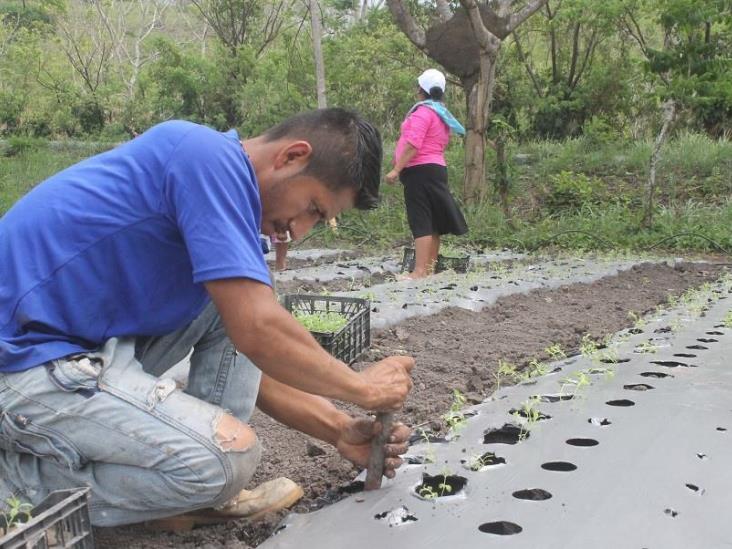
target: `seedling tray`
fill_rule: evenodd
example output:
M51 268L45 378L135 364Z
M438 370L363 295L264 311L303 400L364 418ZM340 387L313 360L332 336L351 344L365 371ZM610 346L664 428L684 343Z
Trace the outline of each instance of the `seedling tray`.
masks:
M31 512L31 520L17 527L0 539L0 549L94 549L93 535L88 506L89 488L59 490L51 493L38 505Z
M471 256L467 255L459 257L445 256L438 254L438 258L435 270L437 273L448 270L452 270L459 273L466 273L468 270ZM405 247L402 260L402 272L410 272L414 270L415 262L415 248Z
M348 319L346 325L334 332L323 332L311 331L311 333L324 349L337 358L349 364L355 361L370 345L370 303L367 299L332 296L301 294L292 294L284 296L284 307L292 313L298 312L306 314L329 313L338 313Z
M470 259L469 255L458 257L445 256L438 254L436 269L436 272L440 272L448 270L452 270L459 273L467 273L469 267Z
M415 262L415 248L405 247L404 249L402 261L402 272L410 272L414 270Z

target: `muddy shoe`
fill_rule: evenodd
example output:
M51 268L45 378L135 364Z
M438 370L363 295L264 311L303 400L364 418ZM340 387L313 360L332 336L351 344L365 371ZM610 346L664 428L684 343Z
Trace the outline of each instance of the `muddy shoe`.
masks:
M264 518L268 515L291 506L299 500L304 494L303 489L289 478L280 477L263 483L252 490L242 490L235 499L223 506L213 509L204 509L181 515L148 522L147 526L161 530L189 530L197 526L217 524L231 520L244 519L251 521L256 521Z

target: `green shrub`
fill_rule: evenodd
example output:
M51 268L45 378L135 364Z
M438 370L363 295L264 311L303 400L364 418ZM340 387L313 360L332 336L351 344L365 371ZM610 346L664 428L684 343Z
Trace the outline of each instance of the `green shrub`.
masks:
M595 202L597 196L605 189L605 184L602 180L591 178L584 174L567 171L562 171L558 174L549 176L549 188L546 200L546 206L551 214L555 214L570 211L578 211L585 205Z
M583 129L583 135L588 146L594 149L604 147L617 141L620 137L614 126L607 120L603 117L599 116L593 116L589 121L584 124Z
M5 156L13 156L22 154L29 151L36 150L44 146L45 142L44 140L38 138L25 136L13 136L7 139L7 148L5 151Z

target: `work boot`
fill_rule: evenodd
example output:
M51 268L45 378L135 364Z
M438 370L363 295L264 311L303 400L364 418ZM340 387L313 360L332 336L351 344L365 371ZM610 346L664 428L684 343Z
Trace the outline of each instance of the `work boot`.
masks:
M166 530L189 530L197 526L217 524L232 520L245 519L252 522L262 519L270 514L292 506L304 495L303 489L293 481L285 477L280 477L263 483L252 490L242 490L235 499L219 507L212 509L205 509L172 517L151 521L147 524L155 529Z

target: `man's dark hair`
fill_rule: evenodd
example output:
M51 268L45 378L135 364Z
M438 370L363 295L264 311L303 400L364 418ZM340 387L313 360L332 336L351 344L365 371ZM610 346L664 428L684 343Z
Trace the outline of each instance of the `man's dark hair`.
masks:
M381 178L382 146L381 136L377 129L355 112L338 108L330 108L311 111L296 115L267 130L264 134L266 141L272 141L285 137L307 140L312 146L312 152L308 165L302 173L318 179L334 191L347 186L357 189L355 207L362 210L375 208L379 198L378 192Z

